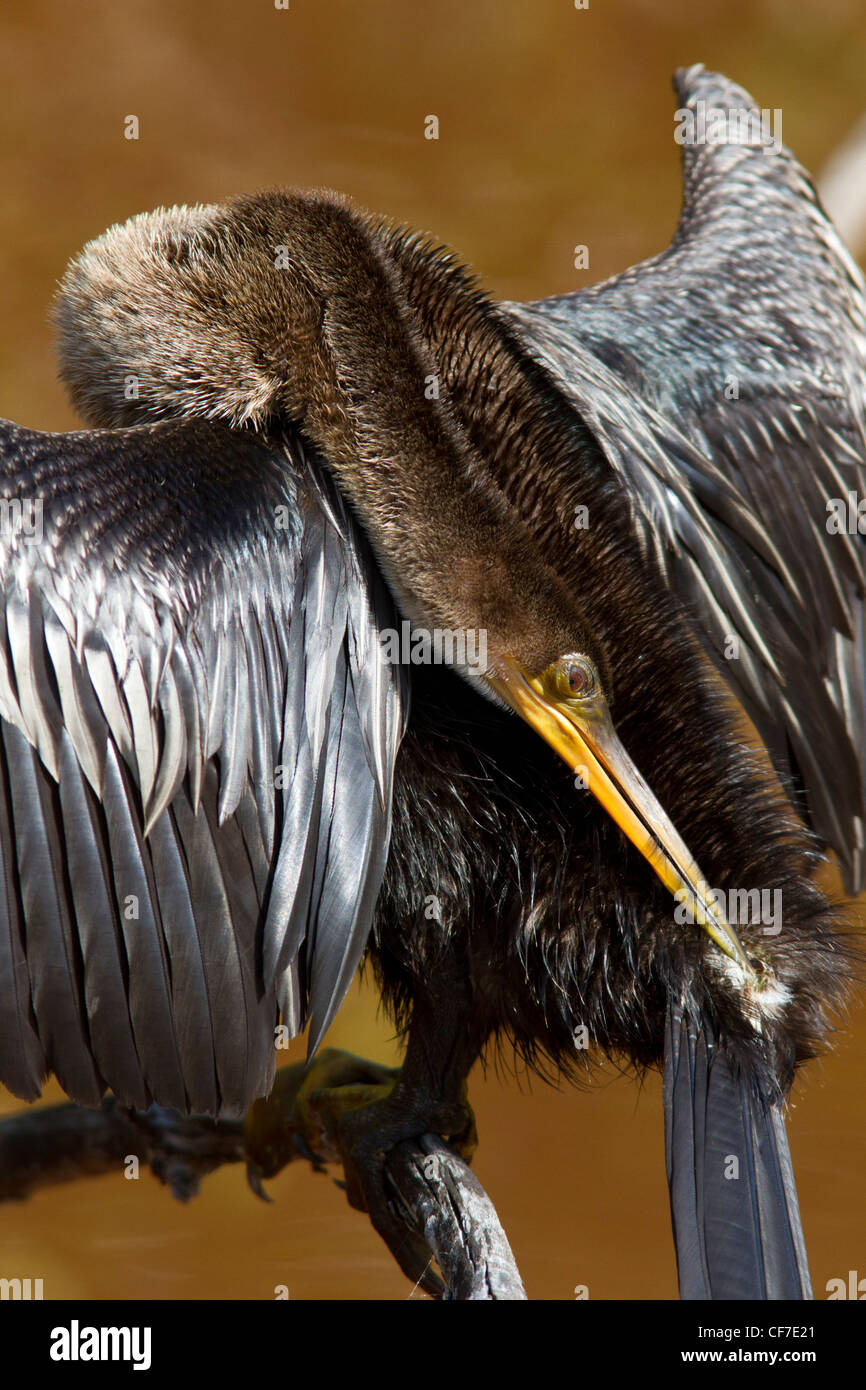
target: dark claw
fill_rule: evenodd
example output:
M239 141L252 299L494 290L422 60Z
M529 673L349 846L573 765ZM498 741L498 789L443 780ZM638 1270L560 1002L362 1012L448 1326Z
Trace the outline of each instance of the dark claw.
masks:
M255 1195L266 1203L273 1203L274 1199L267 1193L263 1187L261 1170L248 1162L246 1169L246 1173L248 1184Z
M309 1161L316 1172L325 1172L327 1166L320 1156L313 1151L303 1134L299 1130L295 1130L292 1135L292 1141L300 1156Z

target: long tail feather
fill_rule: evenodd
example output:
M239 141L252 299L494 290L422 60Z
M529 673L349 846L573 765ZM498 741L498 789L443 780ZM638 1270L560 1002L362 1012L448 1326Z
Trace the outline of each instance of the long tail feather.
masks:
M694 1300L739 1299L757 1300L810 1299L812 1295L795 1185L783 1116L779 1105L763 1095L754 1080L740 1073L725 1049L716 1042L708 1025L685 1016L678 1003L670 1005L666 1034L664 1089L667 1167L681 1298Z

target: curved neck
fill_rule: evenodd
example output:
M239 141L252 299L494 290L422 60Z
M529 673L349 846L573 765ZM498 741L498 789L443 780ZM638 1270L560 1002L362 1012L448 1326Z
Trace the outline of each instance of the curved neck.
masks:
M482 424L455 408L443 383L443 354L426 341L416 305L407 298L400 266L390 254L381 226L360 216L341 202L284 195L273 203L271 234L284 244L291 277L285 311L291 334L288 350L284 330L274 370L283 373L277 403L319 447L340 488L360 517L399 600L414 620L430 626L486 629L488 649L516 653L532 670L542 670L561 652L577 648L584 639L584 625L570 594L552 572L489 465ZM456 372L456 354L474 362L475 342L462 335L452 343L447 375ZM430 255L431 292L436 291L440 258ZM260 225L249 227L249 245L270 231ZM242 225L247 207L234 203L233 215ZM250 200L249 207L261 219L261 201Z

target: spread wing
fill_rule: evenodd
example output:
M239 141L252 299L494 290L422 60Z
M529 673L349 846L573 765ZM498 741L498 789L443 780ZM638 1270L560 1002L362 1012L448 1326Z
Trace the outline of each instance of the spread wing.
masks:
M787 151L752 142L740 115L755 110L752 98L724 78L695 67L676 76L680 102L696 117L720 110L730 115L725 142L684 145L684 205L676 235L666 252L596 287L526 306L507 305L529 347L550 369L588 423L631 492L634 524L647 547L655 546L669 585L682 599L719 669L748 711L803 813L838 855L851 892L864 886L863 827L866 774L866 632L864 628L864 539L849 529L849 494L866 495L866 315L863 279L824 214L809 179Z
M51 435L1 424L0 436L0 854L0 1080L24 1099L36 1097L48 1070L79 1103L97 1104L106 1086L139 1108L152 1102L207 1113L238 1113L271 1085L278 1009L293 1033L308 1019L315 1047L339 1005L363 951L387 853L393 765L402 731L405 697L398 668L384 664L377 629L393 623L390 604L366 546L315 462L296 441L270 441L203 422Z

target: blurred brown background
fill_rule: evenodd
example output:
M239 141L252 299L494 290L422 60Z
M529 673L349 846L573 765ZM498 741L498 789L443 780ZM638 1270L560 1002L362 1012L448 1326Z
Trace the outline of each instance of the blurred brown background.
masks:
M458 248L499 297L533 298L590 283L663 248L676 224L680 185L670 77L675 67L697 61L726 72L751 90L761 106L783 108L783 139L816 172L863 111L866 10L860 0L611 0L580 11L568 0L297 0L284 12L267 0L146 0L126 6L106 0L5 0L0 25L0 414L32 427L60 429L75 423L54 376L48 307L68 257L112 222L164 203L208 201L275 183L341 188L369 207L426 229ZM270 1185L277 1204L268 1208L251 1195L238 1168L210 1177L196 1202L181 1208L149 1176L80 1182L0 1212L0 1276L43 1277L45 1297L271 1298L275 1283L288 1284L292 1298L406 1298L412 1292L363 1216L351 1211L334 1183L298 1164ZM673 1298L677 1286L667 1206L659 1082L654 1078L641 1090L607 1066L583 1093L476 1072L471 1089L482 1138L475 1165L503 1218L531 1298L569 1299L576 1284L588 1284L591 1298ZM866 1108L862 1064L866 1023L859 1007L843 1028L834 1054L811 1066L796 1086L790 1134L817 1297L829 1278L866 1273ZM397 1059L387 1021L377 1018L373 991L357 988L344 1006L329 1041L387 1062ZM590 271L573 270L572 247L590 246ZM440 140L424 140L424 118L439 116ZM139 116L140 139L124 139L126 116ZM19 1104L0 1091L0 1112Z

